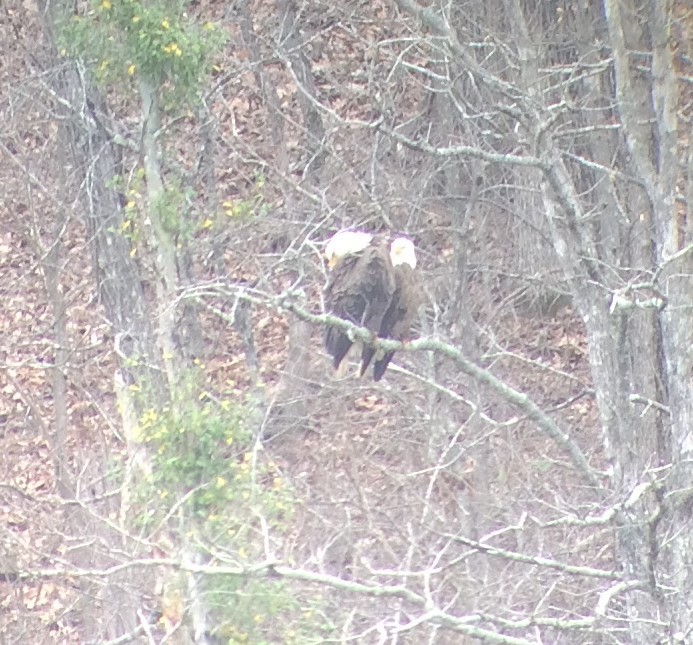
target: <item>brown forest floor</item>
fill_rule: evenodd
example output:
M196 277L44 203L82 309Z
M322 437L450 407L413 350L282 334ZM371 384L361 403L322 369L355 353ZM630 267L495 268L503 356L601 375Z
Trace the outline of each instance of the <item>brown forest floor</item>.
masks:
M45 237L30 242L22 219L37 211L26 200L27 191L20 181L6 181L0 213L0 348L3 368L0 372L0 523L25 550L22 554L4 552L0 542L0 573L12 569L12 559L40 567L42 555L62 553L54 462L54 407L52 378L54 316L37 259L50 239L51 221L36 224ZM312 330L310 372L322 387L315 387L309 427L301 427L301 418L281 441L271 441L272 450L307 509L330 505L331 496L324 491L353 487L383 506L395 503L388 474L415 471L409 447L426 428L403 414L411 400L423 397L413 381L394 376L380 385L362 382L346 390L331 376L320 346L320 330ZM507 354L484 358L496 373L548 410L571 401L555 413L567 426L579 430L578 442L599 462L599 435L587 361L587 350L579 318L568 307L547 319L519 315L509 307L493 319L494 347L506 347ZM70 359L68 403L69 427L66 450L76 473L88 463L90 454L109 452L116 458L124 453L123 443L108 428L109 420L117 418L112 382L114 367L113 340L101 309L95 304L90 255L83 226L73 218L64 232L62 286L69 299L68 345L76 349ZM204 362L211 385L241 397L249 392L251 382L239 333L210 316L202 317L208 351ZM25 3L0 29L0 82L4 88L19 86L32 73L31 54L38 32L34 11ZM551 486L551 482L537 482L537 462L559 458L554 445L520 425L493 436L493 454L504 453L504 464L519 486ZM37 632L56 642L78 642L69 618L73 592L57 584L27 582L21 589L24 606L30 610ZM271 311L255 309L252 327L268 404L278 393L287 357L288 319ZM266 265L262 262L272 251L272 234L264 230L239 231L226 251L225 261L230 277L254 281ZM56 152L45 123L24 129L23 137L36 136L32 151L37 155ZM493 309L504 294L488 294L479 274L472 275L471 296ZM264 124L247 112L235 127L246 128L258 149L270 144L261 141ZM13 598L4 595L0 578L0 643L4 629L11 633ZM197 8L210 18L223 14L225 3L204 3ZM244 192L233 167L226 178L230 196ZM235 96L233 108L248 109L255 98L249 94ZM0 177L17 176L17 170L0 155ZM474 486L474 463L470 463L468 482L452 482L451 486ZM312 284L311 306L316 309L320 280ZM431 257L444 257L444 247L425 249ZM280 276L275 283L278 290L288 281ZM316 258L313 276L321 276ZM48 200L47 195L37 195L37 202ZM9 46L19 36L20 47ZM435 275L435 261L427 269ZM398 446L384 452L383 445ZM310 512L302 520L310 525Z

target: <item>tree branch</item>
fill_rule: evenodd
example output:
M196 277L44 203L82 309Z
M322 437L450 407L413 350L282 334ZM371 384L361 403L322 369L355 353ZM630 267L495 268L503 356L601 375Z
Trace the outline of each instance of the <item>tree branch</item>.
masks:
M496 556L512 561L544 567L561 571L568 574L598 578L604 578L614 580L621 580L621 575L615 572L583 566L577 566L538 556L529 556L525 554L500 548L486 544L457 535L449 535L448 537L454 541L465 545L479 552L485 553L492 556Z
M490 163L503 164L511 164L519 166L544 169L543 163L538 157L488 152L473 146L463 146L435 147L424 141L411 139L381 124L377 128L389 137L411 149L437 157L466 157L479 159Z
M257 577L277 577L311 583L321 584L336 589L373 597L392 597L407 601L418 607L426 608L425 621L444 625L452 629L487 642L505 645L533 645L533 641L500 634L468 623L480 620L477 615L458 617L437 608L428 607L429 602L421 595L401 585L375 585L346 580L337 576L279 565L275 561L269 560L249 566L235 565L210 565L186 563L170 558L142 558L129 561L103 569L86 569L69 567L18 573L18 580L39 579L96 577L101 579L137 567L169 567L188 574L199 575Z
M267 294L256 289L228 284L217 283L212 285L191 288L183 293L182 298L201 298L206 295L218 295L220 290L237 298L245 300L262 307L268 307L289 312L301 320L316 325L336 327L375 349L386 351L401 351L405 352L430 351L443 355L450 359L466 374L476 381L485 385L520 410L537 425L540 430L566 452L578 472L590 485L599 490L601 486L597 477L599 473L592 469L582 451L567 433L560 428L529 396L511 387L496 377L490 372L476 365L464 356L460 350L449 344L436 338L422 338L406 343L388 339L375 338L370 330L330 314L314 314L307 311L295 301L298 294L289 292L278 295Z

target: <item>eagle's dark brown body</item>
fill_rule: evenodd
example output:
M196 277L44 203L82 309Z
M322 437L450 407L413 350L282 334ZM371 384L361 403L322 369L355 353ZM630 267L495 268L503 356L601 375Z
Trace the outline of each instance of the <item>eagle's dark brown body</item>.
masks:
M387 243L381 240L375 240L359 253L351 253L341 257L332 271L325 293L327 312L366 328L377 334L381 329L383 320L390 305L396 288L395 277ZM353 342L346 333L334 327L328 327L325 337L325 348L332 357L334 367L338 368Z
M407 340L410 328L416 314L423 301L423 291L420 276L412 267L406 264L401 264L393 268L395 279L395 289L389 305L383 317L378 334L379 338L389 338L403 341ZM374 380L379 381L385 372L395 352L386 352L381 358L376 358L373 369ZM362 350L361 375L363 375L376 352L374 348L366 346Z

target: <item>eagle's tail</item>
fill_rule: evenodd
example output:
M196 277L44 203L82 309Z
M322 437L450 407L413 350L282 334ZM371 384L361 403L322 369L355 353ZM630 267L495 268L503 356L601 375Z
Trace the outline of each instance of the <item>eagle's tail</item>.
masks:
M374 381L378 381L381 379L394 355L394 352L387 352L382 359L378 360L374 363L373 376L374 374Z
M374 355L376 351L374 348L364 345L361 355L361 365L360 367L359 376L363 377L369 366Z
M332 356L334 369L338 369L340 364L348 352L352 344L351 339L343 332L333 327L327 329L325 336L325 346L328 354Z

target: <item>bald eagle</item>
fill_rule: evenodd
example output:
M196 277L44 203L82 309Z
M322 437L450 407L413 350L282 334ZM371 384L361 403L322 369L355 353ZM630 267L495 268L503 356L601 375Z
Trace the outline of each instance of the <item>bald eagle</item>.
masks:
M378 333L379 338L390 338L402 341L407 339L410 327L417 312L423 301L423 291L420 276L415 270L417 262L414 245L410 240L401 237L394 239L389 250L395 279L395 289L389 305L383 317ZM382 377L394 354L394 350L377 356L373 364L373 375L375 381L379 381ZM376 352L375 348L364 346L362 352L360 374L363 376Z
M362 231L340 231L333 236L326 245L325 252L329 268L333 269L336 265L345 255L358 253L365 249L373 240L373 235Z
M332 269L325 293L326 308L328 312L370 330L373 334L377 334L381 328L383 319L390 304L396 287L394 271L387 242L368 233L344 231L336 234L327 245L325 253ZM354 342L346 332L331 326L326 329L325 340L326 350L331 356L336 370Z

